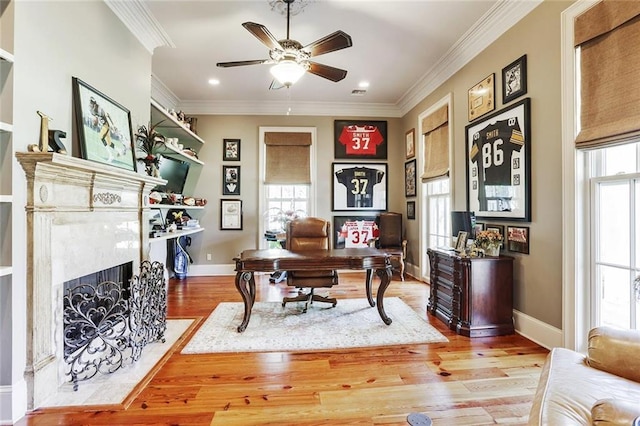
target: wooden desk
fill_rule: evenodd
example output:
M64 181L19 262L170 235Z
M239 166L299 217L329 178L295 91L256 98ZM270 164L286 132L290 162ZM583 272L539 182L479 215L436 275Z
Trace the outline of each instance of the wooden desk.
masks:
M243 299L245 308L243 320L237 331L242 333L249 323L251 312L255 299L255 287L254 272L294 271L315 270L337 270L342 269L363 270L367 271L365 283L367 299L371 307L377 306L379 314L384 323L388 325L393 321L385 314L383 302L384 293L390 282L392 273L392 267L389 255L379 250L372 248L347 248L349 249L315 250L300 252L294 252L283 249L246 250L241 253L240 257L234 258L236 275L235 284ZM374 270L381 280L375 303L372 296L372 279Z

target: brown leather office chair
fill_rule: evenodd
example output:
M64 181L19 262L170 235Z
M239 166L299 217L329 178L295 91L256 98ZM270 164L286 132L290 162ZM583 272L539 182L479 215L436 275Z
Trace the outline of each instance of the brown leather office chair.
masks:
M402 214L393 212L383 212L376 219L379 230L379 234L375 242L375 247L384 251L390 255L392 263L396 261L399 267L401 280L404 281L404 275L407 241L403 239Z
M304 251L322 249L329 249L331 239L330 222L319 218L307 217L293 220L287 224L286 237L286 249L293 251ZM334 298L321 296L314 293L315 288L330 288L338 283L338 275L336 270L320 270L318 271L287 271L287 285L299 288L299 295L295 297L284 297L282 304L283 308L287 302L304 301L305 305L303 312L307 311L308 305L314 301L330 303L335 307L338 301ZM304 293L303 288L310 288L309 293Z

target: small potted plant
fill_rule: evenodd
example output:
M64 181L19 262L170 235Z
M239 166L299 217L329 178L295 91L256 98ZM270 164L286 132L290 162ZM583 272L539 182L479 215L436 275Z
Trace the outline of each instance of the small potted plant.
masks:
M164 136L156 131L156 128L162 121L154 125L150 124L148 128L144 125L140 125L135 135L139 150L144 154L142 156L138 156L138 160L142 161L145 165L146 172L150 176L159 177L158 169L160 161L160 155L157 149L164 145L166 140Z
M483 230L477 232L474 243L475 247L482 249L486 255L491 256L498 256L499 254L500 246L502 245L503 239L502 235L498 232L494 230Z

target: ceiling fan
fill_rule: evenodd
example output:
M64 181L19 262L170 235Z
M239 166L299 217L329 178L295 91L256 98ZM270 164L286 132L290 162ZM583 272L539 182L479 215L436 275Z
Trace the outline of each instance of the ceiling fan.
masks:
M353 46L351 36L342 31L337 31L311 43L305 46L295 40L291 39L289 34L290 22L290 6L296 0L282 0L287 6L287 26L286 39L277 40L264 25L252 22L246 22L241 25L269 48L269 59L223 62L217 63L217 67L231 67L260 64L274 64L270 71L279 84L272 82L269 89L277 89L283 87L291 87L306 71L337 83L346 77L348 71L311 61L310 58Z

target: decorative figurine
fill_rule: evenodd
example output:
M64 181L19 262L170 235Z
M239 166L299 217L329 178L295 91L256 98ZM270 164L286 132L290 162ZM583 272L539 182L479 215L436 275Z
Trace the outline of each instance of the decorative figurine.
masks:
M66 138L66 132L59 130L48 130L48 144L51 149L57 153L66 154L67 152L64 145L60 139Z

